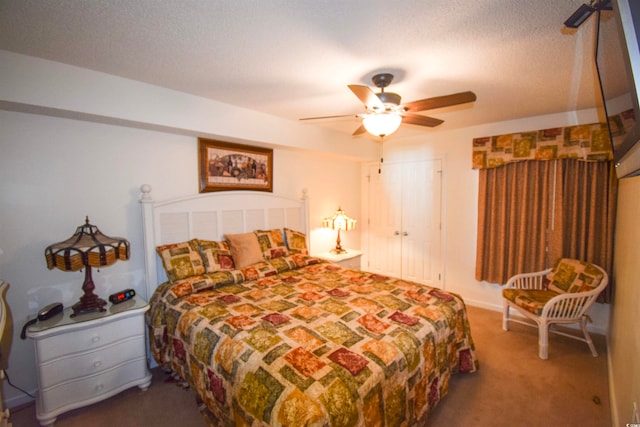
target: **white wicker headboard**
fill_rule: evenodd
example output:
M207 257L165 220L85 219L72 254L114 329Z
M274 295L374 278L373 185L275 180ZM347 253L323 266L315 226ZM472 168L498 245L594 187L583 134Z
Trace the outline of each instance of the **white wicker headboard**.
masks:
M157 286L167 279L159 257L156 252L156 247L165 244L181 242L196 238L219 241L224 240L224 234L229 234L286 227L303 232L309 237L308 220L308 200L305 190L299 200L277 196L271 193L252 191L233 191L205 193L162 201L153 201L151 195L151 186L145 184L141 186L140 202L142 207L145 256L146 299L148 300Z

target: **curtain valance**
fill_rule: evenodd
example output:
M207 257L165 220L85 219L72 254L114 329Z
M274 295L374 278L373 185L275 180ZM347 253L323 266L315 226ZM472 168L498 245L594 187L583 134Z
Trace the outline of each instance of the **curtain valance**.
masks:
M607 124L596 123L590 124L548 129L487 137L473 138L472 169L484 169L497 167L508 163L525 160L551 160L565 158L573 158L586 161L607 161L613 159Z

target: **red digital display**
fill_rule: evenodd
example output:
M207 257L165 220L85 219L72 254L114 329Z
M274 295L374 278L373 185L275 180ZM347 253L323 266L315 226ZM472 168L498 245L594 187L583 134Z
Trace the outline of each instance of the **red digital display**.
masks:
M134 297L136 292L132 289L128 289L123 291L115 293L109 296L109 301L114 304L117 304L128 300Z

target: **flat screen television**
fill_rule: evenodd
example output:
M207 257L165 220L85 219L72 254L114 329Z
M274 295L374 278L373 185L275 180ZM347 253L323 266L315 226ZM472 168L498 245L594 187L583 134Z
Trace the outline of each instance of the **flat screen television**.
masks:
M602 10L598 12L598 27L596 49L596 67L603 96L604 105L612 144L617 176L621 178L640 174L640 104L638 96L640 92L640 50L639 46L640 20L640 0L612 0L612 10Z

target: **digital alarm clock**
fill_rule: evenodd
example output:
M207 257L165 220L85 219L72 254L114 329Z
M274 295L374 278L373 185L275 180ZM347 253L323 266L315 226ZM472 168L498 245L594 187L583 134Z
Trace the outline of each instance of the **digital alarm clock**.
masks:
M114 304L118 304L128 300L132 298L136 295L135 291L132 289L127 289L122 291L111 294L108 298L110 302Z

